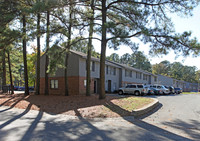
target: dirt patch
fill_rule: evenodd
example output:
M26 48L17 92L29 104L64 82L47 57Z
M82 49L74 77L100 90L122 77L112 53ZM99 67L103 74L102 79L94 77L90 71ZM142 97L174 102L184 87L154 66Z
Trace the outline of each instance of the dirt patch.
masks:
M23 94L5 95L0 94L0 105L3 106L7 106L14 107L22 109L39 110L49 113L56 114L64 114L85 117L91 117L89 118L98 117L111 117L130 116L132 110L135 110L144 106L152 102L152 99L146 98L136 97L132 96L128 97L121 97L111 96L107 95L106 99L102 100L98 100L98 95L84 96L80 95L74 96L64 96L48 95L50 96L42 95L34 95L32 94L28 96L24 96Z

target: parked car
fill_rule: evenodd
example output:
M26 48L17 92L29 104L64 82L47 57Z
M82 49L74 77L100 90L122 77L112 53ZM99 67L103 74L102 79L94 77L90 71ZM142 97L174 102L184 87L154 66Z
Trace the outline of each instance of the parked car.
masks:
M148 92L146 93L149 95L153 95L154 93L153 89L149 87L145 86L145 88L146 88Z
M182 88L174 88L176 94L178 94L182 93Z
M118 94L119 93L121 95L126 93L129 94L134 94L138 96L139 95L146 95L148 92L147 88L143 87L145 86L141 84L129 84L131 85L127 85L126 87L119 88Z
M162 85L149 85L150 88L155 88L162 91L162 94L170 94L170 93L169 89L166 88Z
M29 91L34 91L34 87L32 86L30 86L29 89Z
M18 87L18 91L24 91L25 89L25 87Z
M170 93L173 94L175 93L174 87L172 86L165 86L165 88L169 89Z
M146 86L148 89L148 94L150 95L154 95L152 94L158 95L163 94L163 91L160 89L155 88L152 86L153 87L147 86Z
M19 88L19 86L14 86L14 90L17 91Z

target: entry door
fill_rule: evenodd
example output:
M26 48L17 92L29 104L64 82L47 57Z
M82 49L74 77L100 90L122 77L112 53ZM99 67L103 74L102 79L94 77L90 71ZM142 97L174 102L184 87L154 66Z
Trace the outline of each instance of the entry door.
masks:
M108 93L111 93L111 80L108 80Z
M97 80L94 80L94 93L97 93Z

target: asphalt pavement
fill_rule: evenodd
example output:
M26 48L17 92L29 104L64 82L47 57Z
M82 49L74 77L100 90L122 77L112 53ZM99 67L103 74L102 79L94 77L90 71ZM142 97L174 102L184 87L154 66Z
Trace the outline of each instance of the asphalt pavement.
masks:
M93 140L102 141L100 140L107 141L113 140L126 141L135 141L139 140L146 141L164 141L173 140L179 141L200 140L200 128L200 108L199 103L200 99L200 95L178 95L176 96L171 95L167 96L159 96L157 97L161 104L159 108L150 114L140 118L141 119L134 119L134 117L108 118L85 119L81 117L77 117L64 115L54 115L46 113L39 111L33 111L28 108L24 110L0 106L0 141L63 141L73 140L88 141Z

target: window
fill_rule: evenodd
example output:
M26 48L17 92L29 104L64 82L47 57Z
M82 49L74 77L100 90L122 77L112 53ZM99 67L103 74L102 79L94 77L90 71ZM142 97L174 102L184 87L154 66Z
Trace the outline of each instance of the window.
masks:
M130 85L130 88L136 88L136 85Z
M108 70L109 72L108 67L108 66L106 66L106 74L108 74Z
M157 82L157 78L158 77L154 76L154 82Z
M93 60L92 65L92 70L94 73L95 69L95 62Z
M141 79L142 73L136 72L136 77L137 79Z
M84 86L85 88L87 84L87 80L84 80Z
M114 68L113 71L113 75L116 75L116 68Z
M132 76L132 71L128 72L131 74L129 74L131 78Z
M147 75L143 74L143 80L147 80Z
M143 85L137 85L138 88L143 88Z
M125 77L132 77L132 71L130 70L125 70Z
M59 88L58 87L58 80L51 80L50 83L50 88L55 89Z
M126 69L125 71L125 77L129 76L128 75L128 71Z

